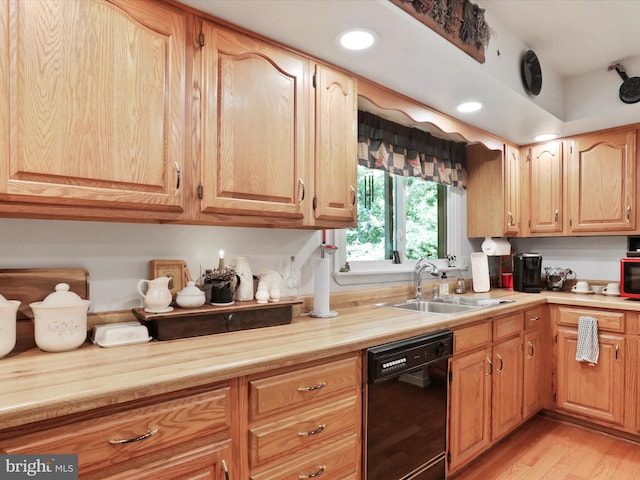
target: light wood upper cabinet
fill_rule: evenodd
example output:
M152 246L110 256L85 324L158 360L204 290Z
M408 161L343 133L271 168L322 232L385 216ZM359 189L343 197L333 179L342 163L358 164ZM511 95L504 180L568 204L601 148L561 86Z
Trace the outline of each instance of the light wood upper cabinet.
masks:
M302 225L305 209L305 202L309 202L307 172L310 113L311 78L307 59L248 36L218 27L205 21L202 25L201 73L202 79L201 176L201 211L205 213L219 213L295 219Z
M505 235L505 221L507 208L504 202L507 195L505 189L505 180L503 176L503 152L499 150L490 150L481 144L472 144L467 146L467 170L468 174L467 197L467 236L471 238L476 237L500 237Z
M520 153L518 148L509 144L505 144L504 157L504 217L504 232L506 236L518 236L520 232L521 206L520 197L521 193L520 170Z
M0 120L0 149L9 156L0 168L0 200L26 202L32 210L42 204L87 207L103 207L177 213L182 211L181 175L184 167L185 121L185 36L188 15L166 5L145 0L126 2L118 0L90 1L44 0L5 2L1 5L0 22L8 26L8 33L0 41L0 64L9 65L0 82L6 101Z
M563 142L557 141L531 146L528 150L527 156L529 185L528 186L528 231L532 236L551 235L558 235L564 232L564 194L563 173L564 169L563 150Z
M355 226L357 215L357 102L354 78L329 67L317 64L315 70L314 84L315 88L315 158L314 181L314 219L317 224L324 224L328 221L346 222L346 226Z
M569 233L594 232L602 233L623 232L636 229L636 195L637 191L636 164L636 129L620 129L579 136L571 139L569 170L569 196L570 214Z

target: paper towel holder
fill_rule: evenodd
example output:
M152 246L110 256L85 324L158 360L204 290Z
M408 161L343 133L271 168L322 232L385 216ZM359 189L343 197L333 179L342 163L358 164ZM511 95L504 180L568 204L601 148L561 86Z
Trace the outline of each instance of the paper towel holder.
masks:
M326 231L323 230L323 240L320 246L320 259L317 260L316 270L314 273L314 309L308 314L312 317L319 318L331 318L339 316L337 312L330 310L329 269L327 262L329 261L328 257L333 255L339 247L326 243ZM322 288L318 287L320 282L323 282Z

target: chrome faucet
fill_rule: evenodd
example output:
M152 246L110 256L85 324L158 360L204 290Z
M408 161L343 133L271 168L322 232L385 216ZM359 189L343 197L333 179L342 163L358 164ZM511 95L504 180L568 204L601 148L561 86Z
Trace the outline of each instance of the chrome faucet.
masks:
M440 273L438 267L434 263L426 261L429 257L422 257L416 264L414 270L414 278L416 294L415 297L417 299L422 299L422 277L425 270L429 269L430 274L434 276L439 277Z

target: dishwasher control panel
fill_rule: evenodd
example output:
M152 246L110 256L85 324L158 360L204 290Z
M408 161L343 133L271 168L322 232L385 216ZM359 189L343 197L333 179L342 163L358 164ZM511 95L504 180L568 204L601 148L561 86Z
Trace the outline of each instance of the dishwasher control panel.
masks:
M451 331L446 330L382 345L368 350L368 373L369 383L374 383L403 372L418 368L451 356L453 352L453 335Z

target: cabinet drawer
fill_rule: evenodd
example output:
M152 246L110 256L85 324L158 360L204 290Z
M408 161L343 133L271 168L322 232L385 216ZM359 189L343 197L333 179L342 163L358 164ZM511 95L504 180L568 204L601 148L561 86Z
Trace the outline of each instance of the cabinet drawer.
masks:
M524 324L523 319L523 313L516 313L504 316L493 319L493 338L494 342L522 333Z
M579 316L589 316L597 319L598 325L598 330L624 333L625 327L625 312L619 312L596 310L560 307L558 310L558 325L577 326L579 321Z
M6 453L39 454L45 453L78 454L79 470L80 475L163 450L188 441L204 437L229 428L230 420L230 389L225 387L214 391L165 402L145 407L141 407L91 420L87 420L3 441L0 446L0 451ZM124 439L138 439L127 443L113 443L109 442ZM150 432L156 432L151 435L145 436Z
M488 345L491 341L491 323L487 321L482 323L467 327L462 328L454 331L454 355L460 353L482 347Z
M265 378L249 381L250 420L258 419L262 415L274 413L284 410L290 411L299 406L307 405L311 402L323 399L342 391L355 391L361 388L361 378L359 357L355 356L321 365L314 366Z
M529 330L534 329L540 327L545 317L545 307L539 307L525 311L525 330Z
M358 473L358 465L360 450L356 434L332 443L302 456L298 455L292 455L284 460L279 462L271 468L257 472L252 472L251 480L298 480L302 478L320 478L324 480L342 480Z
M338 401L334 401L319 408L313 409L307 409L281 419L250 428L249 436L250 456L251 467L254 467L286 452L292 452L307 448L313 448L341 432L352 435L359 433L360 415L358 406L359 400L357 396L350 396Z

